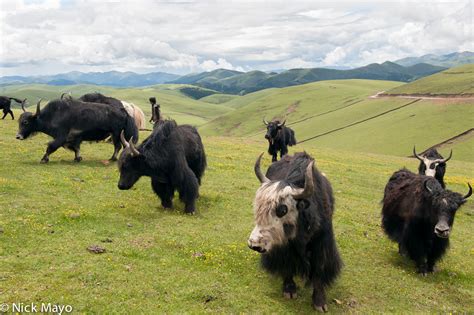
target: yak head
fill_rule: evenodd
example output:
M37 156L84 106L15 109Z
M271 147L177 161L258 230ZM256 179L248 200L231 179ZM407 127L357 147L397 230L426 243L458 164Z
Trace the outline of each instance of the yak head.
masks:
M434 177L441 182L443 182L444 175L446 170L446 162L450 160L452 156L452 149L449 156L449 157L445 159L438 153L436 149L432 149L428 151L422 155L418 155L414 146L413 151L414 156L420 161L419 170L419 174Z
M468 192L464 197L459 193L443 189L437 181L431 180L426 180L424 183L424 187L429 199L431 200L431 207L432 211L428 214L433 226L434 224L434 229L433 233L438 237L443 238L448 238L452 228L456 212L467 200L472 194L472 188L468 182Z
M139 179L143 175L142 169L143 161L144 157L134 145L133 136L129 141L125 140L124 131L122 131L120 136L122 144L124 148L122 152L118 161L118 166L120 173L120 177L118 187L121 190L127 190L131 188Z
M40 115L40 103L43 99L40 99L37 104L36 113L27 112L24 106L24 101L22 104L22 108L23 112L19 119L19 129L15 139L22 140L27 138L38 131L38 119Z
M275 121L267 122L264 118L263 121L266 126L267 130L265 137L269 142L270 144L274 144L273 143L277 137L278 133L283 127L285 124L286 120L281 123L279 121Z
M255 226L248 240L248 246L252 249L260 253L264 253L269 251L275 246L284 245L290 240L296 237L298 226L299 212L308 208L310 204L308 200L314 192L313 171L314 160L308 164L305 173L305 181L304 188L299 188L289 184L283 180L279 181L272 181L265 176L260 169L260 162L263 152L257 160L255 164L255 174L261 183L261 187L257 190L254 204Z

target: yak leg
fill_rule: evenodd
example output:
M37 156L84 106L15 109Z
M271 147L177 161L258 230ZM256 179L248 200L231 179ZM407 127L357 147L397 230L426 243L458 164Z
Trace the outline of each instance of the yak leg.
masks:
M288 153L288 150L286 146L284 146L280 151L280 158L281 158Z
M425 245L421 236L416 234L418 230L419 232L419 227L415 225L411 225L411 226L407 228L402 242L408 253L410 258L415 261L418 273L422 274L423 276L427 276L426 252Z
M112 156L109 160L112 161L116 161L118 153L122 147L119 134L115 134L115 132L112 136L112 139L114 147L114 152Z
M159 182L156 178L152 178L152 182L151 180L153 191L158 195L161 200L161 204L163 208L168 209L174 208L173 207L172 199L174 194L174 189L171 184L172 183L163 183Z
M272 162L276 162L277 160L277 151L275 151L272 155Z
M12 110L10 109L9 108L8 113L11 115L12 119L13 120L14 120L14 116Z
M83 159L82 158L80 155L80 146L81 142L79 141L77 141L72 148L75 154L75 158L74 159L75 162L79 162Z
M9 112L5 109L3 109L4 116L3 114L2 120L5 118L8 113Z
M328 307L326 303L326 299L325 288L323 284L320 279L314 278L313 279L313 289L312 300L313 308L318 311L322 312L326 312L328 311Z
M48 163L49 161L49 155L55 152L59 147L63 146L66 140L63 138L57 138L50 142L49 142L47 147L46 152L40 162L43 163Z
M427 270L430 274L436 270L434 268L435 264L444 254L449 245L449 239L435 239L429 252L427 256Z
M180 198L181 201L185 203L185 212L188 214L194 214L195 210L195 203L199 193L199 186L198 181L195 175L186 163L182 173L181 182L177 186Z
M289 277L285 277L283 283L283 296L288 299L293 299L297 298L297 288L292 276L287 276Z

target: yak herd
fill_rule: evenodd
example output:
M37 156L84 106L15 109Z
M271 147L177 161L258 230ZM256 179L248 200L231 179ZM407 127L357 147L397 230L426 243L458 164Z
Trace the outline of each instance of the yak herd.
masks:
M163 120L155 97L149 98L152 113L150 121L154 125L152 133L139 145L139 130L145 128L145 118L143 112L135 105L97 93L90 93L75 99L63 93L60 98L50 101L43 109L39 100L34 113L25 110L26 100L0 96L0 107L4 111L3 120L8 113L14 119L10 101L20 102L23 112L19 119L19 128L16 138L23 141L39 131L53 138L40 162L47 163L51 154L62 146L75 152L75 162L81 162L80 147L82 141L101 141L110 138L115 148L110 160L117 160L119 151L123 149L118 161L120 176L118 189L129 189L143 176L150 176L152 189L160 199L163 208L172 208L174 192L178 190L179 198L185 205L185 212L191 214L195 213L199 189L207 164L205 151L200 135L195 127L188 125L178 125L174 120ZM268 122L263 118L267 131L265 135L269 145L268 152L272 157L272 163L265 173L259 168L263 153L258 157L254 166L254 172L261 185L256 192L254 203L254 217L255 225L248 240L248 246L261 254L262 268L283 278L283 296L291 299L297 296L297 287L294 281L294 276L300 276L313 286L312 305L316 310L324 312L328 310L325 291L338 276L343 264L338 251L332 225L335 200L330 182L315 166L313 157L304 152L288 156L288 146L297 145L294 131L278 120ZM413 156L420 160L418 175L404 168L393 174L386 185L382 202L382 228L390 239L398 243L400 255L406 256L414 261L419 273L425 276L435 270L435 264L446 252L456 212L472 194L472 188L468 183L468 193L464 195L445 189L444 177L448 160L452 158L452 150L448 158L444 158L433 148L419 155L414 147ZM280 151L280 160L276 159Z

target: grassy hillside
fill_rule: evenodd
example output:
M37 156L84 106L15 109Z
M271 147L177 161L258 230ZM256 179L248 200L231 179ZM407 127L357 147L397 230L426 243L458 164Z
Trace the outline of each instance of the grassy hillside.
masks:
M308 142L321 147L408 156L414 144L421 149L425 149L470 129L474 124L474 109L472 100L452 100L448 101L389 98L372 99L367 97L381 90L389 90L401 84L387 81L343 80L318 82L289 88L265 90L243 96L226 103L228 107L238 103L237 109L211 121L200 128L201 132L208 135L243 136L262 140L265 130L262 119L287 118L287 125L295 130L298 141L314 138ZM468 137L452 145L458 159L472 161L474 157L474 149Z
M474 63L474 53L469 51L462 52L456 52L444 55L438 55L430 54L419 57L409 57L394 61L394 62L404 66L409 66L420 63L427 63L432 65L436 65L450 68L464 64Z
M39 85L24 85L6 86L0 87L0 95L5 95L22 98L27 97L30 101L30 105L34 105L39 97L49 100L57 98L64 92L72 92L73 97L78 97L84 94L97 91L135 104L143 109L147 117L151 117L151 107L148 101L148 97L155 96L160 104L162 112L165 116L174 118L180 123L189 123L195 125L200 125L214 118L226 113L232 109L222 105L218 105L193 99L182 93L181 89L187 87L182 85L160 85L143 88L128 88L120 89L90 85L57 86Z
M247 248L246 241L253 227L252 201L258 184L252 169L256 156L267 147L265 142L246 139L204 137L209 165L201 187L197 216L183 215L183 205L177 201L175 211L162 210L147 178L142 178L131 191L117 190L118 174L116 164L101 162L111 154L112 146L104 143L83 144L83 161L79 164L72 162L73 153L62 149L53 154L48 165L38 164L48 139L43 134L22 142L13 139L17 128L17 121L0 121L0 144L3 159L10 162L0 164L0 259L0 271L2 303L29 301L69 304L79 313L243 313L311 313L311 290L300 280L296 281L299 287L298 299L289 301L282 298L280 280L262 271L259 262L259 255ZM336 200L336 210L334 218L335 235L345 266L341 276L328 292L329 309L333 313L463 313L470 312L474 303L474 229L474 209L472 199L457 214L449 252L439 265L439 272L424 278L417 275L413 263L398 255L396 246L383 235L380 226L380 203L385 183L392 172L404 166L414 170L418 164L415 159L323 149L319 145L307 143L297 149L307 151L315 157L319 168L326 173L334 188ZM448 188L465 193L467 181L474 182L474 163L457 161L455 157L449 163L446 181ZM96 244L106 249L106 254L90 254L85 248ZM263 165L268 166L270 158L265 156Z
M395 88L387 91L385 94L389 95L398 94L404 94L443 95L474 95L474 64L469 64L449 69L444 71L418 80Z
M208 96L207 96L200 99L201 101L214 104L221 104L229 102L229 101L239 97L240 96L228 94L213 94Z

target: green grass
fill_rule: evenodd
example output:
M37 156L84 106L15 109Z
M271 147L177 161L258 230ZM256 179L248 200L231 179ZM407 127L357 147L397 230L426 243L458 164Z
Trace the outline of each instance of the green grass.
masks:
M200 100L208 103L217 104L222 104L239 97L240 96L228 94L214 94L201 98Z
M415 81L395 88L387 91L385 94L406 94L410 95L414 94L431 95L457 95L461 94L470 95L474 94L474 63L465 65L449 69L444 71Z
M399 86L400 82L360 80L339 80L318 82L289 88L265 90L239 97L224 104L236 109L216 118L200 127L200 131L206 135L242 136L262 140L265 130L262 119L287 119L287 125L295 131L297 140L302 141L321 135L307 143L318 147L403 156L410 156L413 145L423 150L457 135L471 128L474 124L474 109L472 100L421 100L394 98L383 98L373 99L368 97L379 91ZM468 137L451 145L458 159L469 161L474 160L474 148Z
M233 110L233 109L226 106L207 103L187 97L179 90L184 87L190 87L187 85L160 85L141 88L123 88L123 89L90 85L54 86L35 84L33 85L17 85L0 87L0 94L9 96L29 99L31 107L36 103L37 99L41 97L49 100L58 98L64 92L72 92L73 97L79 97L84 94L97 91L135 104L143 109L147 117L151 117L151 107L148 101L148 97L155 96L160 104L162 113L167 117L171 117L181 123L189 123L197 126L207 122L212 119Z
M49 165L38 164L48 140L43 134L21 142L14 139L17 128L17 121L0 120L0 210L0 302L46 302L72 305L76 312L93 313L311 313L311 290L298 280L299 298L291 301L284 300L281 293L281 280L263 272L259 264L259 255L247 248L246 241L253 227L252 200L259 184L252 171L256 156L267 148L264 141L239 138L203 137L210 164L203 180L195 216L184 215L182 203L176 202L176 209L172 211L162 209L157 198L152 192L148 178L143 178L129 191L117 190L118 172L116 165L101 162L112 154L112 145L103 143L84 143L82 153L84 160L79 164L72 162L73 153L62 149L53 154ZM345 265L341 276L328 291L329 308L331 313L469 313L474 305L474 209L472 199L457 214L449 252L439 265L439 272L424 279L416 273L413 263L399 256L395 245L384 236L380 227L380 202L385 184L392 172L404 166L415 170L418 163L415 159L322 148L318 143L306 143L291 150L306 150L316 158L318 168L326 173L334 188L336 200L334 223L336 239ZM467 181L474 183L474 162L458 161L456 153L448 165L446 180L448 188L465 194ZM98 256L85 249L94 243L106 248L107 252ZM270 158L265 156L264 165L268 167ZM108 237L112 242L102 243Z

